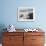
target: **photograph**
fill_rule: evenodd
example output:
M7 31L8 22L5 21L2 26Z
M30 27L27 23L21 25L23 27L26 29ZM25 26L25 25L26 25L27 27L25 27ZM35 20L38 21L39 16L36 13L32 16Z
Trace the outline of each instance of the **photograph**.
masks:
M35 19L35 8L27 7L19 7L18 10L18 15L17 15L18 17L18 21L34 21Z

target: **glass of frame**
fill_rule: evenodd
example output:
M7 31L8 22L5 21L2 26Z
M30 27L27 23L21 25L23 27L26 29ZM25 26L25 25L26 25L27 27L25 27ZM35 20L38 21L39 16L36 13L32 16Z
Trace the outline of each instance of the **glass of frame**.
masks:
M16 8L18 9L18 14L17 12L18 16L17 14L18 17L18 19L17 17L18 21L34 21L35 19L35 8L27 7L18 7L20 8Z

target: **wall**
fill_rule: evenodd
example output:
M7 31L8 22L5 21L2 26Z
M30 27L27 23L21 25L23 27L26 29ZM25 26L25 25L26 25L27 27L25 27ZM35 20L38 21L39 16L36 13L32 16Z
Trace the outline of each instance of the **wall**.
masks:
M46 5L46 0L0 0L0 8L1 6L0 13L1 11L0 18L0 25L3 25L3 27L6 26L10 25L8 24L12 24L17 28L22 28L20 29L26 28L30 28L28 27L32 28L36 28L39 27L46 28L46 20L45 22L46 18L46 7L45 3ZM17 8L22 6L23 8L23 6L28 7L34 7L35 9L35 14L36 12L35 16L36 14L36 20L33 22L18 22L17 19ZM20 25L20 23L21 23L21 24Z

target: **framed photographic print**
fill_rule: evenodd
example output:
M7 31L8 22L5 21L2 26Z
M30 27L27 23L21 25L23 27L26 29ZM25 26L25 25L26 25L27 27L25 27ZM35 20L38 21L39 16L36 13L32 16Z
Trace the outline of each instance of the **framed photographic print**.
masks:
M19 7L18 10L18 19L17 17L18 21L34 21L35 19L35 8L27 7Z

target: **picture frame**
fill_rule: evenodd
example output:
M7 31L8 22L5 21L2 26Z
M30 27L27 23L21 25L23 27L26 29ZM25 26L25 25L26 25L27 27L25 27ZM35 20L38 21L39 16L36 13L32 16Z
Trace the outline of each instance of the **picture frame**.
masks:
M18 21L35 21L35 8L29 7L20 7L16 10L18 10L17 12L18 16L17 14L18 19L17 17Z

